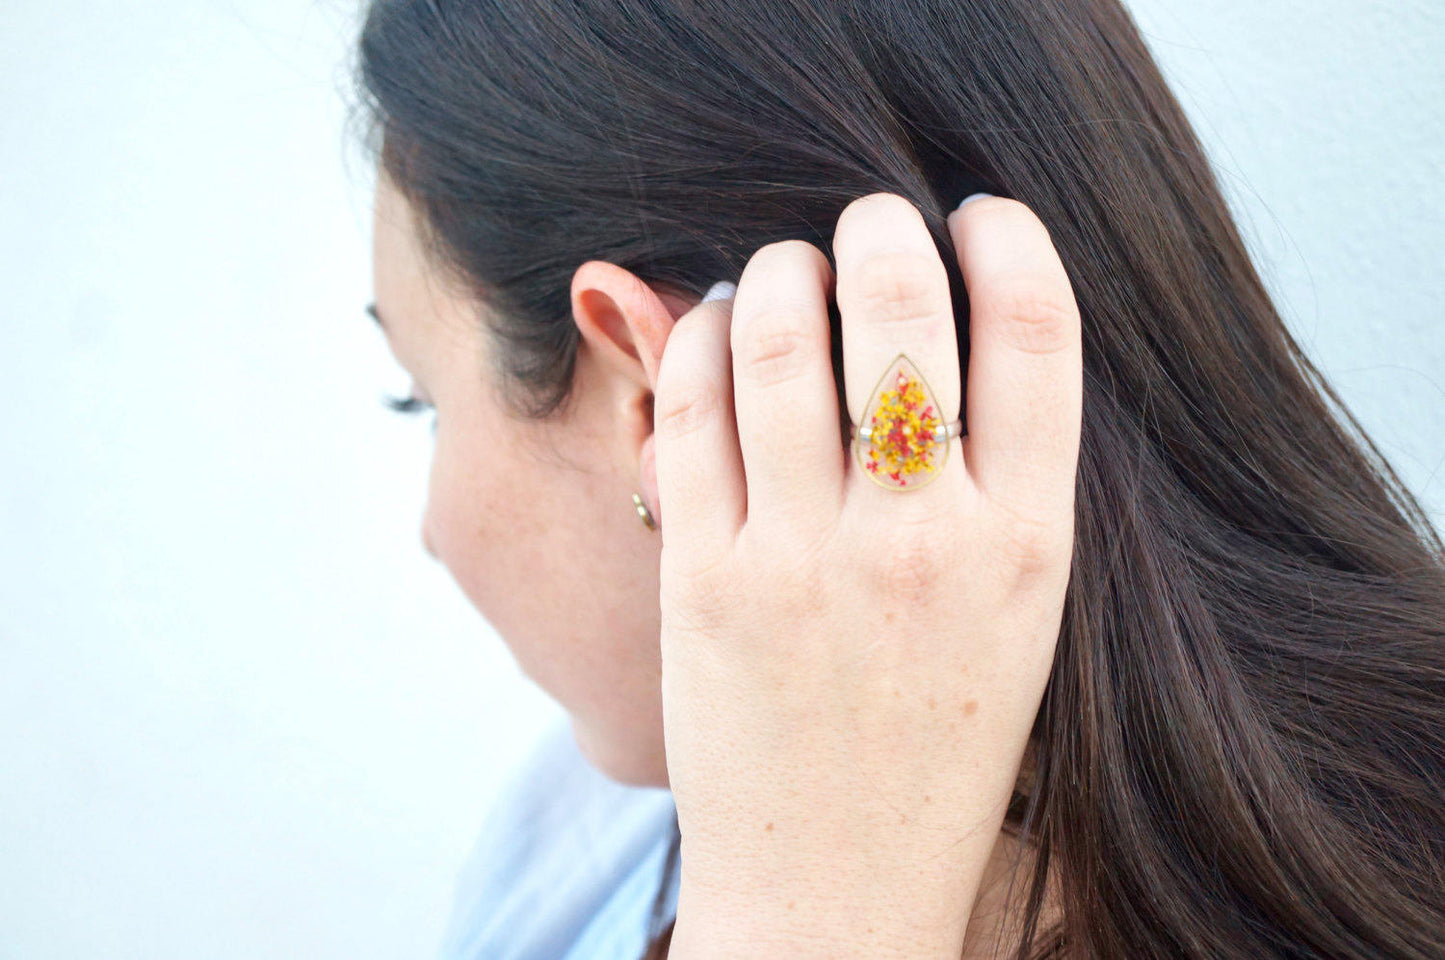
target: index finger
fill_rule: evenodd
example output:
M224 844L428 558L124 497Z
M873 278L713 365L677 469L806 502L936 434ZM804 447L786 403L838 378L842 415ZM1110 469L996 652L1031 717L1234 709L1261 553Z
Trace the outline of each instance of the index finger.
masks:
M1009 198L988 196L966 204L949 214L948 221L970 302L970 355L967 375L965 459L976 485L1022 520L1051 526L1072 513L1082 414L1081 319L1068 276L1044 224L1025 204Z

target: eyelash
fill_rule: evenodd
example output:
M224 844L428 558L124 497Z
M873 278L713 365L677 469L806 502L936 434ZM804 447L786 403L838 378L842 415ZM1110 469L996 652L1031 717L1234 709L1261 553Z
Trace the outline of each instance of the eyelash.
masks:
M428 410L433 411L431 423L431 431L435 434L437 430L437 421L434 404L421 400L414 396L403 397L387 396L383 400L386 406L395 412L407 415L418 415Z
M392 410L399 413L413 415L419 414L424 411L434 409L432 404L412 396L401 398L393 396L384 397L383 402Z

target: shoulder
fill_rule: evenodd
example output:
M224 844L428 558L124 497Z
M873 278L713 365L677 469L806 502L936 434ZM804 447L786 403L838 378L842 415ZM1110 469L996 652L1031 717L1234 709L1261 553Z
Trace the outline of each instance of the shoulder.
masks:
M521 960L640 955L647 919L674 824L675 806L667 789L622 785L605 777L587 762L576 746L569 721L565 717L546 731L491 805L471 857L459 875L441 957L445 960Z

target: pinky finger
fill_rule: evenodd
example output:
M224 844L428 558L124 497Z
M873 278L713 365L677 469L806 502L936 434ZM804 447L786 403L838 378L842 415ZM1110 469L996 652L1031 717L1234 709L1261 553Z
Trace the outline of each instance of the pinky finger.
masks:
M746 487L733 402L730 337L732 299L704 301L678 319L668 338L659 367L654 402L655 455L663 544L670 553L675 548L703 569L729 549L746 517Z

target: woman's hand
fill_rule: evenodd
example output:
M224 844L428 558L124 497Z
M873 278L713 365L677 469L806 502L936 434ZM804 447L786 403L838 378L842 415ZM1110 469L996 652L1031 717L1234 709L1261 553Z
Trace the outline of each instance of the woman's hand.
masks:
M660 361L655 404L657 473L663 532L661 568L662 684L667 765L683 838L681 899L672 949L675 960L720 956L957 958L985 864L996 839L1052 663L1070 568L1082 389L1080 320L1070 283L1045 227L1023 203L986 196L951 213L949 223L971 303L966 435L934 450L935 473L899 474L906 487L885 490L841 443L826 310L836 282L826 255L802 240L765 245L747 263L733 301L704 302L679 319ZM840 215L834 242L848 413L861 427L874 390L898 386L891 364L901 352L917 367L945 424L961 411L960 358L945 268L915 206L894 194L875 194L855 201Z

